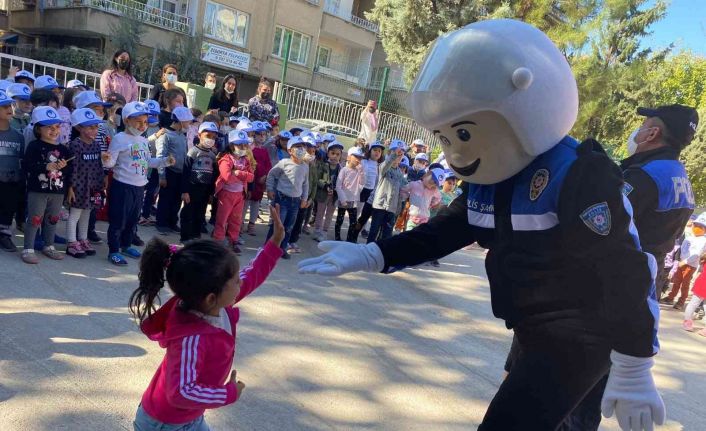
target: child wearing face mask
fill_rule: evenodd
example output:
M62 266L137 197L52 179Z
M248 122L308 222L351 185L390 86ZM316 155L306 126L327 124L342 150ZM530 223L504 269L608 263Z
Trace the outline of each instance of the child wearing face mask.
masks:
M305 221L309 219L313 210L313 205L317 189L317 181L318 175L316 167L316 142L314 136L306 136L302 139L306 144L306 150L307 154L304 157L304 162L308 164L309 168L308 181L309 188L308 199L308 204L306 208L300 208L297 215L289 240L288 253L301 253L301 249L298 245L299 238L304 228Z
M414 161L412 167L408 169L407 178L409 182L421 180L423 176L427 173L427 167L429 164L428 156L424 153L419 153L414 157Z
M147 172L149 168L164 168L175 164L175 158L171 155L160 158L152 157L147 139L142 134L147 130L149 110L142 102L130 102L122 109L122 120L126 126L125 132L118 133L111 142L107 152L102 152L101 157L105 169L113 168L113 179L110 185L108 196L109 204L109 224L108 233L109 259L113 264L121 266L128 264L123 255L137 260L142 254L131 246L144 198L144 186L148 183Z
M347 242L354 242L355 236L355 225L357 217L357 202L361 192L365 183L365 172L361 164L364 154L360 147L354 146L348 150L347 165L341 169L336 181L336 187L338 207L338 212L334 230L336 242L341 240L340 231L347 211L349 218L349 227L347 237Z
M218 155L218 175L215 192L218 203L218 210L216 214L215 228L213 232L213 238L217 241L223 241L227 235L233 251L237 254L241 253L238 243L242 220L242 212L248 183L253 181L254 177L253 169L248 161L246 149L249 141L246 131L234 130L228 136L229 144L228 149Z
M421 224L425 223L429 220L431 208L437 207L441 201L441 197L439 188L444 179L444 170L437 168L425 173L421 180L410 182L401 189L401 193L402 197L409 196L409 208L406 229L410 230Z
M269 201L279 205L281 218L285 228L285 237L281 245L283 253L282 258L289 259L290 255L286 252L290 236L300 208L306 208L308 204L309 189L308 184L308 176L309 170L308 165L304 160L307 154L304 143L300 137L293 137L287 144L290 157L279 161L271 170L267 176L266 185ZM273 233L273 224L271 220L267 238L269 239Z
M159 190L159 174L156 168L148 168L148 182L145 188L145 193L141 216L138 224L141 226L152 226L156 222L153 216L153 206ZM166 133L166 129L159 128L159 123L158 116L154 114L154 110L150 110L150 114L148 117L148 127L146 131L143 135L147 138L150 151L151 157L157 157L157 153L156 140ZM148 107L151 105L145 103Z
M322 241L326 239L328 229L330 225L334 212L336 199L336 181L341 168L339 161L341 157L344 146L335 140L327 145L327 160L317 163L317 171L318 172L316 202L317 206L315 222L315 232L313 238L316 241Z
M69 144L69 148L75 157L73 162L74 169L70 181L66 200L70 206L69 218L67 222L67 255L78 258L97 254L87 239L90 214L94 206L102 203L102 197L104 174L101 159L101 145L96 139L98 132L98 126L101 121L92 109L82 108L74 111L71 116L71 123L77 135Z
M54 108L47 106L35 108L32 115L32 123L36 139L29 144L25 154L24 165L27 172L28 207L29 223L25 229L24 244L24 250L21 257L24 262L30 264L37 264L38 260L34 249L35 237L44 219L46 219L43 230L44 244L42 253L49 258L55 260L61 260L65 257L53 247L55 232L67 187L71 180L71 175L73 167L71 151L65 146L58 144L61 120L58 113Z
M177 224L179 210L181 206L181 198L182 174L187 151L186 132L194 119L189 109L185 107L176 107L172 112L172 121L165 134L158 138L156 142L157 155L161 157L174 156L175 164L167 168L159 169L159 181L160 189L157 210L156 227L160 234L166 235L172 232L181 232Z
M32 111L32 105L30 100L31 88L25 84L20 84L16 83L11 85L6 89L7 96L13 100L13 116L10 122L10 127L23 134L25 129L30 121L30 115Z
M200 125L198 131L198 143L188 151L184 166L181 189L184 206L181 212L181 243L201 238L202 228L205 222L206 211L209 199L214 194L214 177L217 165L215 148L215 139L218 133L218 128L214 123L206 122Z
M266 139L266 133L264 123L258 122L254 122L254 132L252 146L249 151L254 160L255 169L254 173L255 175L254 180L249 186L247 200L243 209L243 220L245 220L246 213L249 208L250 216L248 221L247 232L248 235L255 236L255 226L259 213L260 204L264 194L267 175L272 167L268 151L264 146Z

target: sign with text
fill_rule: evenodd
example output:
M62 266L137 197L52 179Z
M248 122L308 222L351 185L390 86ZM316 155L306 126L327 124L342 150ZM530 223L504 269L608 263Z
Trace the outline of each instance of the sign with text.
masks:
M249 70L250 54L228 48L208 42L203 42L201 50L201 59L206 62L227 68L240 70L246 72Z

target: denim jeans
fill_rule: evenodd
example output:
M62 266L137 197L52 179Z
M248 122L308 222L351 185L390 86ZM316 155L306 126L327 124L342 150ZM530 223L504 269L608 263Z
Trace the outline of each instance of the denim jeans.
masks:
M203 415L192 421L187 423L177 424L166 424L155 419L148 415L140 405L138 408L133 425L134 431L211 431L205 420Z
M300 208L301 201L301 197L290 197L279 192L276 192L275 200L274 204L279 204L280 208L280 218L285 229L285 237L281 244L282 250L286 252L290 236ZM266 241L273 235L273 224L270 223Z
M367 243L375 242L378 238L383 239L391 237L396 215L392 212L386 211L382 209L373 209L370 229L369 234L367 239Z

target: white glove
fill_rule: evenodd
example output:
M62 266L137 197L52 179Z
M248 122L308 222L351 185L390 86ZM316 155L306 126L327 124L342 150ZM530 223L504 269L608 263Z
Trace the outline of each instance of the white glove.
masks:
M347 242L335 241L324 241L319 243L318 248L326 253L318 257L302 260L298 265L299 273L306 274L314 274L336 276L349 272L361 271L376 272L381 272L384 267L384 258L380 249L375 243L364 244L355 244Z
M601 409L604 416L608 418L615 414L621 429L625 431L653 431L653 422L661 426L664 422L666 414L664 403L656 388L651 371L654 361L652 357L646 358L634 357L611 351L610 357L612 364L601 404Z

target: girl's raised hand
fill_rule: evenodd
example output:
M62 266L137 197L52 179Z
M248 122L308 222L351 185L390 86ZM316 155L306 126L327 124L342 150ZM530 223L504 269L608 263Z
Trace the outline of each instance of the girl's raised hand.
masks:
M273 234L270 240L278 247L280 247L285 235L285 231L284 227L280 218L280 205L275 203L275 206L270 205L270 219L273 224Z

